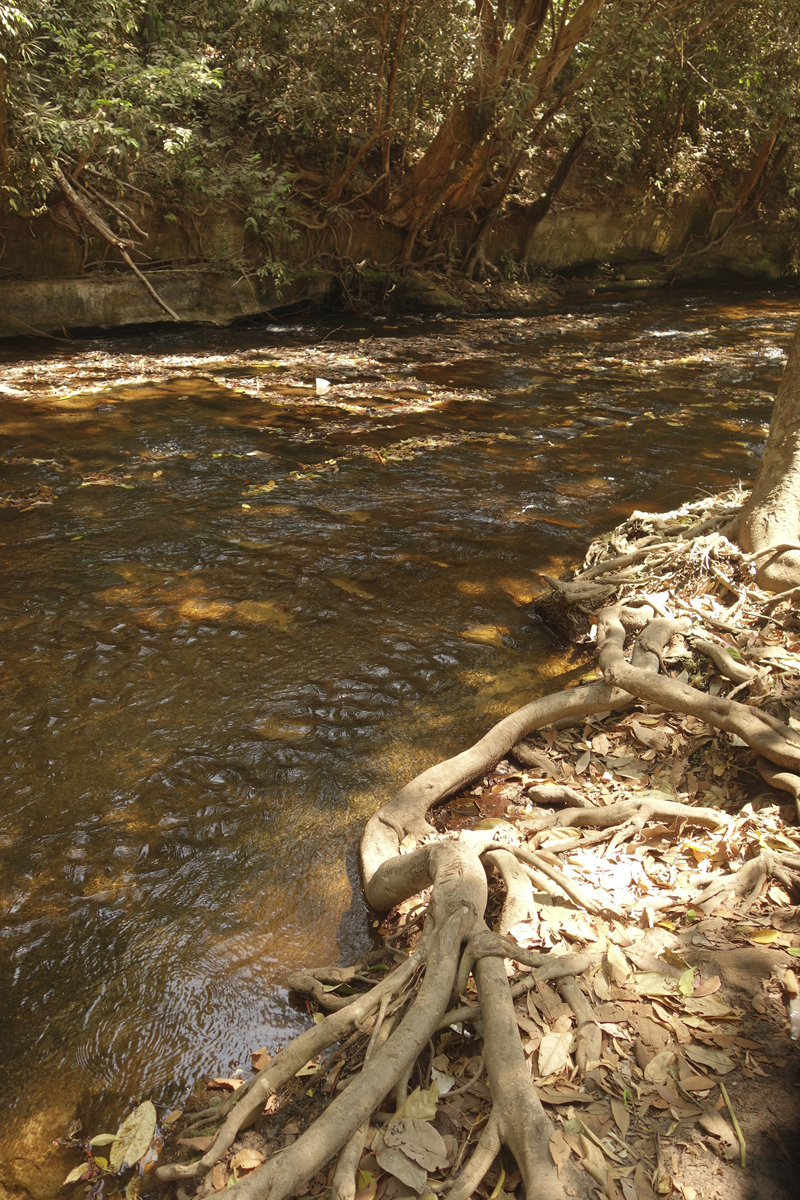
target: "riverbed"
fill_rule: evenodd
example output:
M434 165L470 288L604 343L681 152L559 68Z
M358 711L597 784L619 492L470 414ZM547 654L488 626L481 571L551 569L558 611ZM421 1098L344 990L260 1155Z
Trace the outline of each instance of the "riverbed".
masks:
M276 1050L309 1019L280 986L291 969L354 956L370 943L370 919L359 893L355 851L362 823L402 781L473 740L500 716L549 688L571 667L568 651L531 613L542 571L556 575L582 558L587 542L639 508L664 509L753 476L799 303L789 292L587 297L520 317L297 318L239 330L160 330L129 336L0 345L2 487L0 491L2 799L0 829L2 927L0 1104L12 1117L0 1156L8 1160L34 1113L50 1139L77 1113L88 1127L114 1128L136 1098L178 1104L200 1074L233 1074L257 1046Z

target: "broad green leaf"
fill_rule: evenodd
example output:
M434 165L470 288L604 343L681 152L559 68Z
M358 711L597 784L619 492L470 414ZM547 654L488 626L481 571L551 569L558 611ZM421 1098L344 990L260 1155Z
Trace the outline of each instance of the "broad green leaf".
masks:
M95 1146L104 1146L109 1145L118 1139L119 1134L100 1134L90 1139L90 1145Z
M694 990L694 982L695 968L691 967L681 975L678 984L678 989L682 996L688 997L692 995Z

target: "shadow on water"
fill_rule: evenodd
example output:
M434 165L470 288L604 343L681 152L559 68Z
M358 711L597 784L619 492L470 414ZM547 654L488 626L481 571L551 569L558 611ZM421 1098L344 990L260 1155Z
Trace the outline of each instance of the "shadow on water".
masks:
M368 919L357 888L356 836L364 820L398 783L465 744L564 670L564 652L529 614L540 570L556 573L582 555L586 542L641 506L669 506L751 475L796 312L794 302L773 294L603 301L526 317L415 321L292 323L263 331L170 332L4 353L0 540L5 582L0 603L4 797L0 823L4 925L0 1020L5 1031L0 1096L21 1122L48 1094L50 1137L79 1103L83 1118L111 1126L135 1096L173 1103L201 1071L227 1072L259 1045L275 1049L304 1023L279 984L292 967L354 955L368 941Z

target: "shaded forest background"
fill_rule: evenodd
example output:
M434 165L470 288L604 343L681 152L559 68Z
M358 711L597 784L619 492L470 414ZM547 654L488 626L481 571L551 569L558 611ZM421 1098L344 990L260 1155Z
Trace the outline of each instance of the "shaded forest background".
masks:
M501 265L512 274L526 273L529 237L555 202L652 204L666 213L688 197L703 198L691 233L695 243L706 246L768 208L774 222L796 224L800 161L797 150L800 4L730 0L446 0L197 0L181 7L139 0L0 0L0 207L9 217L48 218L79 236L96 216L106 241L121 240L140 263L136 211L155 204L166 222L188 223L215 207L236 213L247 234L238 253L241 268L279 284L309 262L309 247L323 231L340 265L348 260L348 228L364 218L402 233L398 260L483 276L487 237L509 213L525 226L522 251Z

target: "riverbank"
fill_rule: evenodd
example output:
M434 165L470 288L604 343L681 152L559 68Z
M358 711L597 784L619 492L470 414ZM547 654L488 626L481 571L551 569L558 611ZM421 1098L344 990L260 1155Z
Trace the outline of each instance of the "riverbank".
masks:
M580 201L558 206L529 229L524 211L512 210L494 230L486 245L486 265L479 273L464 272L462 261L480 226L462 220L455 233L449 261L435 270L423 264L398 265L403 241L399 231L374 219L354 216L333 224L323 222L265 250L235 211L210 205L202 215L167 212L141 202L130 205L132 217L147 235L139 265L162 302L184 322L224 326L241 319L290 309L330 307L344 311L401 312L419 310L458 312L526 311L555 296L609 289L624 290L679 285L728 286L794 279L796 271L794 223L780 215L733 221L723 233L705 234L716 225L710 196L699 193L666 210L652 202L588 206ZM88 329L112 329L167 320L161 304L97 236L47 216L25 222L6 214L0 222L5 248L0 265L0 338L32 334L66 335Z
M182 1104L194 1079L222 1075L256 1047L279 1048L302 1024L281 985L297 966L358 957L369 937L353 859L354 832L383 795L443 753L453 753L533 695L552 690L565 670L564 650L529 613L539 570L558 578L586 544L641 506L668 508L700 486L713 493L751 474L797 310L789 296L747 292L585 300L523 317L296 320L253 330L158 331L149 337L37 343L5 349L2 521L5 663L2 845L7 957L0 1016L8 1038L3 1159L14 1159L30 1131L49 1142L76 1116L89 1131L114 1131L136 1096L157 1100L160 1114ZM9 1191L34 1186L26 1177L2 1168ZM291 851L296 830L303 830L303 863Z
M610 1199L650 1200L656 1195L740 1197L743 1184L755 1200L793 1196L800 1109L800 1002L798 998L800 805L782 777L762 770L780 789L760 781L745 741L660 704L642 701L526 737L475 781L438 805L432 814L437 838L485 839L496 848L487 919L505 938L515 1015L529 1073L552 1126L548 1154L580 1197L598 1185ZM730 493L662 513L640 512L590 548L575 581L551 581L563 604L600 604L590 636L580 636L571 685L584 687L599 677L590 652L613 600L634 639L660 613L682 631L662 657L662 678L689 682L699 696L737 695L746 712L800 713L800 626L790 601L758 593L749 561L721 533L742 494ZM477 991L468 979L449 1021L444 1018L400 1117L380 1113L366 1134L354 1166L359 1194L398 1200L457 1183L499 1096L486 1086L487 1057ZM217 1112L235 1114L260 1082L279 1074L284 1055L254 1048L251 1064L209 1081L182 1107L160 1115L167 1149L159 1158L168 1176L176 1159L187 1164L179 1186L187 1196L206 1173L214 1190L231 1187L290 1151L360 1071L369 1029L285 1076L257 1117L219 1145ZM413 896L390 910L376 931L382 945L353 968L306 969L289 980L319 1022L357 1002L372 971L395 971L420 948L425 909ZM486 1186L510 1197L522 1186L514 1159L503 1155L484 1165ZM497 852L516 848L528 869L527 899ZM334 1180L334 1164L310 1176L298 1194L327 1195ZM405 1134L400 1157L387 1153L403 1120L424 1127ZM420 1164L413 1137L426 1147L424 1181L406 1164ZM90 1156L81 1179L97 1181L104 1172ZM615 583L621 564L630 578Z

